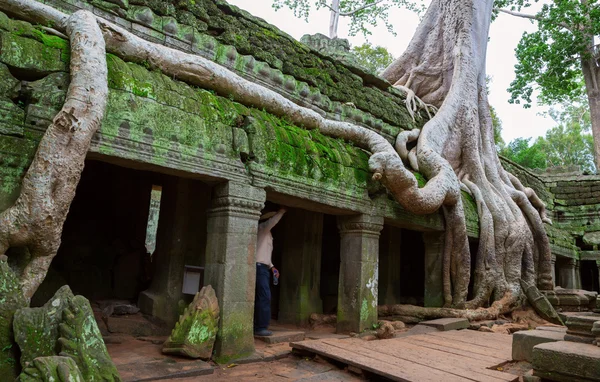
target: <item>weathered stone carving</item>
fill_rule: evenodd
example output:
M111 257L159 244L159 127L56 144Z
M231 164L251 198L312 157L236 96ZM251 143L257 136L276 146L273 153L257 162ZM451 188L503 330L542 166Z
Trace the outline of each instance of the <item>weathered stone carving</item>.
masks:
M17 311L14 324L15 339L21 350L21 364L24 369L36 364L34 360L41 357L64 356L73 360L79 369L85 381L121 381L118 373L108 354L88 300L81 296L74 296L69 287L65 286L58 290L54 297L41 308L24 308ZM48 361L40 361L36 367L40 366L49 367ZM56 368L64 368L63 365Z
M18 382L83 382L85 381L74 360L68 357L60 356L50 356L48 357L41 357L34 359L29 367L25 368L19 377Z
M183 355L194 358L210 359L215 341L218 327L219 315L219 307L217 298L214 289L210 286L203 287L201 291L197 293L192 302L185 310L162 349L163 353Z

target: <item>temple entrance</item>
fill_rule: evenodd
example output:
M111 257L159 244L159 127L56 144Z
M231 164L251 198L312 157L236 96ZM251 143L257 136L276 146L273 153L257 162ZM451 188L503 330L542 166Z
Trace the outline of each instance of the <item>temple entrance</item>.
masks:
M161 184L166 176L149 172L137 171L95 161L88 161L85 167L66 221L64 227L61 246L52 263L48 276L34 297L32 303L36 305L44 304L60 286L68 284L75 294L80 294L91 300L114 299L135 300L140 292L147 287L152 275L151 261L145 247L145 242L151 192L153 184Z
M379 282L378 303L381 305L402 304L423 305L425 290L425 247L421 232L391 226L386 224L381 232L379 258Z
M96 310L112 312L105 307L116 303L130 303L135 309L141 295L149 292L160 299L160 304L148 297L144 300L145 306L139 305L143 312L157 317L170 325L179 315L179 306L190 301L203 283L202 270L206 245L206 211L210 202L210 187L199 181L148 171L141 171L92 160L88 160L64 226L61 245L44 282L32 299L32 305L40 306L50 299L59 287L68 284L74 293L88 298ZM192 275L188 279L186 291L183 284L188 272Z
M272 261L275 267L280 271L281 277L277 286L271 284L271 291L272 297L271 306L272 318L280 323L304 326L308 324L308 319L311 313L335 313L337 308L337 298L340 258L340 241L335 216L310 211L298 208L287 208L287 212L278 225L274 227L272 231L274 242ZM267 203L266 210L276 210L279 206Z

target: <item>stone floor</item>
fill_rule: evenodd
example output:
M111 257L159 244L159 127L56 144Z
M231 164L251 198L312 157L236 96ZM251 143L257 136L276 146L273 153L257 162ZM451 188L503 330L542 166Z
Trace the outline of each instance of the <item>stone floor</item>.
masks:
M292 355L283 359L269 362L262 362L236 366L233 367L223 366L216 369L213 375L169 380L175 382L208 381L247 381L251 382L256 381L296 381L301 382L324 381L347 381L351 382L371 380L365 377L354 374L322 359L317 358L313 360L303 358Z
M256 352L251 356L228 365L217 365L213 363L162 354L161 349L168 336L134 336L122 333L105 334L104 339L108 350L124 382L133 382L159 380L174 378L178 381L193 380L203 380L203 376L211 380L229 380L243 377L244 382L250 376L257 375L256 379L269 380L361 380L324 361L316 362L309 362L297 357L290 357L291 351L290 342L308 339L337 339L349 337L333 333L336 329L327 327L312 331L303 331L294 327L274 324L271 328L275 334L270 338L255 337ZM129 317L131 321L137 323L137 319Z

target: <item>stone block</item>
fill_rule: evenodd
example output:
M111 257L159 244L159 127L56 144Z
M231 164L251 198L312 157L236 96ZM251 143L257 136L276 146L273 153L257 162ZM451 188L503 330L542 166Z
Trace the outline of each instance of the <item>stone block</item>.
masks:
M567 328L563 326L547 326L543 325L545 326L540 326L536 327L536 330L549 331L560 332L564 334L566 333Z
M564 332L551 331L547 330L532 330L530 331L520 331L513 334L512 351L512 359L516 361L523 361L532 362L533 358L533 350L534 346L544 343L562 341L564 338Z
M285 331L272 330L273 334L270 336L255 336L255 338L265 342L268 344L275 344L279 343L292 342L303 341L305 338L305 333L301 331L291 331L283 330Z
M570 341L588 343L594 342L596 336L592 333L592 329L595 322L600 321L600 314L590 313L582 313L574 315L568 315L566 322L567 329L565 337L565 341Z
M443 319L430 320L421 322L420 325L423 325L433 327L441 331L457 330L469 328L470 323L469 323L468 319L460 318L441 318Z
M217 333L219 317L219 307L216 295L211 286L207 286L197 293L193 301L186 309L175 326L169 338L162 348L162 352L166 354L176 354L186 356L192 358L199 358L207 360L211 358L213 348Z
M534 375L546 379L559 382L581 382L600 381L600 352L597 347L590 344L577 343L566 341L559 341L561 342L546 343L535 346L533 352L533 363Z

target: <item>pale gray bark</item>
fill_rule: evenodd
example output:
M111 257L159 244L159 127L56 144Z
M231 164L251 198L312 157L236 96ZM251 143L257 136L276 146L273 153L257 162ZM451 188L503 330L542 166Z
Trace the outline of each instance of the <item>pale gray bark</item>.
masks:
M64 105L44 134L32 163L23 180L20 195L14 205L0 214L0 254L4 254L10 247L26 247L32 257L19 274L25 297L30 298L44 279L49 266L59 247L64 223L77 186L92 137L100 126L104 113L108 91L106 61L104 41L94 16L86 11L79 11L68 17L51 10L37 14L35 2L24 4L17 10L40 22L49 17L56 22L56 26L69 36L71 47L71 80Z
M433 119L424 126L418 138L417 155L419 169L429 180L441 176L458 191L462 183L476 201L480 220L480 239L474 275L470 275L470 258L466 235L466 223L460 200L444 201L447 232L443 267L444 277L444 295L447 306L475 308L485 306L491 301L502 301L502 306L492 305L495 314L521 302L524 297L520 284L521 279L545 289L552 289L550 271L550 251L542 220L547 219L544 205L531 189L527 189L502 168L495 150L485 82L485 63L487 39L493 4L493 0L434 0L406 52L382 74L393 84L410 89L425 102L439 106L439 110ZM474 276L475 295L472 301L466 301L468 281ZM443 171L445 162L451 166L453 172ZM407 152L403 148L401 157Z

